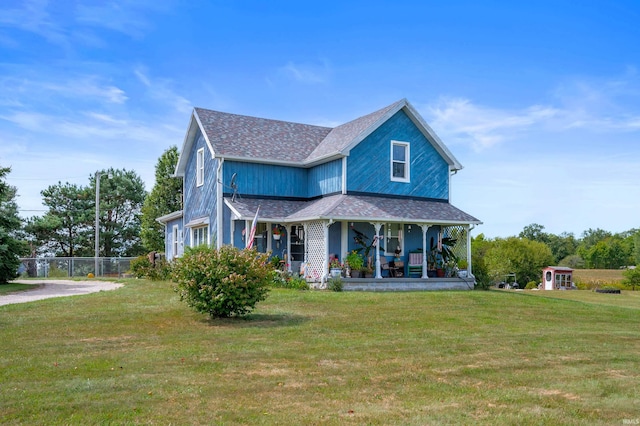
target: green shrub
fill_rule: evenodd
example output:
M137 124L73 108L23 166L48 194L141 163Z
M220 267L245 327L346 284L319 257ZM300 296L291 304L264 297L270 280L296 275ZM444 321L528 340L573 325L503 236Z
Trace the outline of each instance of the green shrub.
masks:
M343 281L341 277L333 277L328 280L327 289L331 290L332 291L339 292L343 291Z
M297 275L293 275L288 272L279 270L274 270L272 274L272 287L304 290L308 290L310 287L305 279Z
M152 264L147 256L140 256L130 262L130 270L134 277L139 278L144 278L156 281L159 280L168 280L171 276L171 264L164 259L157 260L155 267Z
M531 281L526 285L525 289L537 289L538 287L538 283L534 282L535 281Z
M213 318L220 317L241 316L250 312L258 302L266 298L268 291L268 287L273 281L273 270L268 263L268 255L259 253L254 250L241 250L227 245L217 249L205 246L201 246L193 249L187 250L183 257L176 260L173 269L172 278L177 284L176 290L184 301L198 312L209 314Z

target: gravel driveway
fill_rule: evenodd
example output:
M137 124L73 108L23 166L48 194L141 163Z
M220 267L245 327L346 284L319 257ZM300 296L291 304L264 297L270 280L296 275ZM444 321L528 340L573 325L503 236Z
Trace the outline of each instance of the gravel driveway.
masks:
M0 305L23 303L50 298L87 294L107 290L113 290L123 286L122 284L102 281L87 281L53 280L39 281L29 280L16 280L12 283L30 284L34 284L34 289L0 296Z

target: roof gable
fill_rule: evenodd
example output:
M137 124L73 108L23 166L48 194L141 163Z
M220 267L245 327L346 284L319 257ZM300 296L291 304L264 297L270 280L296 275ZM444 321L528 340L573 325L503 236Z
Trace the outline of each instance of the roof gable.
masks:
M350 150L402 109L449 165L455 170L460 170L462 166L430 127L405 98L384 108L333 128L233 114L199 108L194 108L176 170L176 175L184 175L187 157L199 128L202 132L212 156L244 161L309 166L349 155Z

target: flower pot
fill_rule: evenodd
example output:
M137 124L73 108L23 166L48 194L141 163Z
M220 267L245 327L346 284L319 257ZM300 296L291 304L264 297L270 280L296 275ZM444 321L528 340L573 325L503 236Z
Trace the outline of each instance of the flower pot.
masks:
M274 234L273 237L275 241L280 240L281 234Z
M437 277L441 277L440 278L445 276L445 270L443 269L437 269L436 271Z
M352 279L353 278L360 278L361 276L361 271L359 270L352 270L350 275Z
M342 273L342 270L338 268L331 268L330 271L330 275L333 277L340 277Z

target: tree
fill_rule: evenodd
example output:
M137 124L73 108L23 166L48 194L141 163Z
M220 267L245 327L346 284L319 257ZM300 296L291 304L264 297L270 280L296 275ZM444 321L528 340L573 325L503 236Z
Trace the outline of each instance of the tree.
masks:
M633 269L628 269L623 272L623 274L625 278L623 281L625 284L632 287L632 291L636 289L636 287L640 287L640 269L635 268Z
M588 248L581 247L579 251L580 255L584 258L587 268L604 269L615 269L629 265L632 261L632 254L633 250L631 238L622 239L618 234L602 239L592 246Z
M612 236L610 232L600 229L601 228L593 229L589 228L589 229L583 232L581 239L580 245L580 249L587 250L601 241Z
M146 195L143 180L133 171L111 169L101 171L102 178L100 186L100 255L105 257L136 256L144 253L140 237L140 220L142 204ZM95 194L95 175L90 178L90 192Z
M21 220L18 215L18 207L15 201L16 192L16 188L9 185L4 181L5 176L10 172L10 168L0 168L0 283L5 283L17 276L17 271L20 264L19 255L24 247L15 237L15 233L21 228Z
M485 262L486 253L489 251L493 244L491 240L486 240L484 234L480 233L477 237L472 237L471 243L472 263L472 272L476 279L477 287L486 289L490 287L492 283Z
M155 184L152 190L146 198L142 207L141 230L141 235L142 243L146 251L164 251L164 229L163 225L157 222L156 218L182 209L182 179L173 176L178 161L179 155L177 147L173 146L165 151L158 160L155 171Z
M525 226L519 235L519 238L525 238L532 241L536 241L546 243L549 241L549 234L544 232L544 226L536 223L532 223L532 224Z
M567 257L576 253L577 246L577 242L573 234L565 232L559 235L548 234L546 243L550 248L556 264L561 260L567 258Z
M93 197L88 188L74 184L57 182L58 184L50 186L41 192L43 199L43 204L48 207L48 211L41 217L28 218L25 230L32 238L41 254L53 254L57 256L71 257L78 256L92 256L91 246L93 238L92 214L95 202Z
M506 274L515 273L518 281L522 283L526 283L530 281L540 282L542 268L553 262L553 257L551 251L547 245L537 241L533 241L523 238L510 237L505 239L496 239L493 245L487 252L484 259L488 274L494 282L501 281Z

